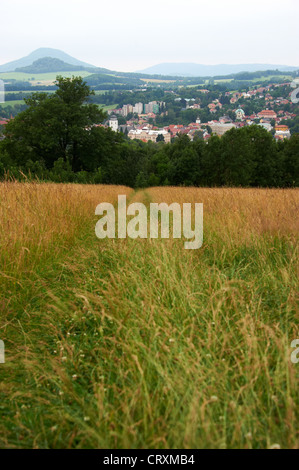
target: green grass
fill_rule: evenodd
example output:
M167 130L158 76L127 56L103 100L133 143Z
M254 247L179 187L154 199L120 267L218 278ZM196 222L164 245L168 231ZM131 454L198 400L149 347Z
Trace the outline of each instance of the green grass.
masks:
M13 106L19 104L25 104L24 100L14 100L10 101L5 101L4 103L0 103L0 108L3 107L5 108L9 106Z
M252 242L227 246L210 219L205 231L204 245L199 251L184 250L182 240L96 240L94 227L98 217L91 216L72 242L60 250L59 255L42 261L16 278L3 277L1 335L7 346L6 364L0 366L2 400L0 406L0 447L39 448L267 448L277 444L282 447L298 447L298 365L290 364L290 341L299 335L295 314L296 270L296 244L292 238L263 236ZM151 200L151 192L141 192L130 197L148 204Z
M13 106L19 104L25 104L24 100L10 100L12 101L7 101L3 103L0 103L0 110L2 106L4 108L5 108L9 106ZM103 104L98 104L98 107L105 111L105 112L111 109L112 109L116 108L117 104L110 105L106 106Z
M11 80L11 79L23 81L32 81L32 78L34 78L34 81L46 81L55 80L57 75L61 75L65 77L70 77L79 75L84 78L91 74L90 72L84 71L71 71L67 72L62 72L40 73L38 74L34 73L12 72L6 72L0 73L0 79L5 80Z
M245 80L244 81L249 81L256 84L257 83L275 79L289 80L293 80L293 77L289 75L286 75L282 74L280 75L275 75L263 76L261 77L248 80L247 79ZM228 79L223 78L225 79L214 79L215 83L223 83L227 82L227 83L232 81L235 79L227 78ZM210 80L206 80L206 85L208 84ZM237 79L242 82L243 80L241 80Z
M234 80L235 79L231 79L227 78L228 79L215 79L214 82L217 83L226 83L226 82L228 83ZM208 85L210 81L210 79L209 79L205 81L205 84Z
M266 81L276 79L289 80L293 80L293 78L291 75L287 75L281 74L282 75L265 76L259 77L261 78L256 78L252 80L250 80L254 83L256 83Z
M117 105L118 104L107 105L109 106L107 106L103 104L99 104L98 106L104 111L106 112L107 111L111 109L115 109Z
M27 91L21 90L23 91L5 91L5 95L7 95L21 93L24 95L29 96L32 94L32 91L29 91L25 90ZM48 91L41 90L41 92L49 94L51 94L55 92L55 90L46 90Z

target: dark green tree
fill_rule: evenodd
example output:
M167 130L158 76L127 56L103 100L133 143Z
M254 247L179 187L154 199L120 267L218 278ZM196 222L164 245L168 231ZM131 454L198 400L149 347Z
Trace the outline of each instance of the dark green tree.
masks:
M94 104L88 103L88 99L93 93L81 77L66 78L58 76L56 81L57 89L51 96L45 93L35 93L25 100L28 107L25 111L18 114L14 120L10 121L5 130L5 149L18 165L24 165L28 159L34 161L43 160L48 168L52 167L54 162L60 158L69 163L73 171L81 170L82 163L79 158L79 145L84 141L87 134L91 132L92 126L103 121L105 114Z
M165 140L163 134L158 134L156 141L157 142L165 142Z

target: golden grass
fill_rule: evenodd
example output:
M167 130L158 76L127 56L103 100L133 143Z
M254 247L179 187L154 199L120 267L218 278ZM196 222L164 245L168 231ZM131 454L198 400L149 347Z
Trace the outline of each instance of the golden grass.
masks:
M275 189L211 188L198 188L154 187L146 190L150 197L156 202L177 202L181 204L185 202L194 203L203 203L204 213L204 233L210 230L218 234L221 239L229 244L240 244L246 241L255 240L263 235L271 235L296 237L299 233L299 189Z
M155 188L133 193L127 188L66 185L5 185L1 188L1 211L6 225L0 241L10 253L3 254L7 270L11 270L8 260L16 263L21 291L2 290L2 297L9 306L1 311L0 336L7 348L6 364L0 365L0 391L3 395L0 410L0 447L35 448L269 448L298 448L299 403L298 398L299 365L290 362L290 342L299 336L298 323L297 232L298 190ZM96 205L100 202L114 202L118 194L127 194L131 201L153 202L204 202L204 244L199 250L184 250L182 240L97 240L94 233ZM38 271L37 256L28 259L32 277L25 277L26 259L19 260L21 245L45 257L44 271ZM22 231L9 221L12 207ZM57 263L51 262L55 253L59 253ZM8 207L2 208L3 193ZM5 238L10 237L12 249Z
M118 193L128 195L132 190L126 187L118 186L41 183L1 182L0 187L0 222L1 226L0 235L0 272L8 272L20 273L24 268L29 269L43 257L58 254L62 248L73 242L75 238L90 221L97 205L102 202L116 203Z

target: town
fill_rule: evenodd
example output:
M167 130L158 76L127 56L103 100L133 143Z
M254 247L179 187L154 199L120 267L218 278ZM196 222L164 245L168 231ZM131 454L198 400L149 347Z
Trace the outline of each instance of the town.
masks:
M299 102L295 90L299 84L299 80L295 78L294 82L286 82L279 84L270 84L263 87L259 86L242 92L226 91L224 95L220 93L224 99L216 98L209 100L210 91L205 88L198 88L198 93L205 96L205 105L202 98L174 98L174 102L182 105L182 111L187 110L199 111L204 109L208 111L210 118L203 123L198 115L196 120L186 125L178 123L160 127L156 126L156 117L168 116L167 105L164 101L153 101L146 103L124 104L121 108L108 109L109 119L106 123L112 130L125 133L131 139L138 139L145 142L150 141L156 142L163 141L167 143L180 134L187 134L191 141L197 137L208 140L212 133L221 136L231 128L239 128L255 124L262 127L271 132L276 140L288 139L291 135L290 128L285 122L290 121L297 117L297 113L291 112L291 105ZM261 104L260 110L256 112L246 113L247 101ZM213 119L215 114L221 114L217 119ZM173 91L169 91L173 95L177 94ZM122 124L118 123L121 118Z

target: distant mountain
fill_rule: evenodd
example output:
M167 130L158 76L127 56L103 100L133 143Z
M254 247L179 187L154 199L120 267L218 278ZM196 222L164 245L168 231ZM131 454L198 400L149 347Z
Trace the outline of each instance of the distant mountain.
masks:
M243 72L253 72L267 70L277 70L285 72L291 72L299 69L299 67L281 65L265 64L229 64L207 65L192 63L162 63L145 69L138 72L148 74L191 77L208 77L222 75L228 75Z
M62 60L50 57L44 57L33 62L33 64L25 67L16 68L14 72L20 72L32 74L44 73L55 72L76 71L80 71L85 70L85 67L68 64L63 61Z
M18 69L29 66L39 59L46 58L51 58L58 59L63 62L71 65L91 68L95 68L95 67L87 63L81 61L73 57L62 51L57 49L47 48L39 48L27 56L15 61L0 65L0 72L12 72Z

